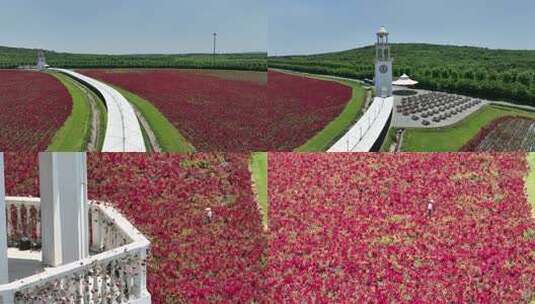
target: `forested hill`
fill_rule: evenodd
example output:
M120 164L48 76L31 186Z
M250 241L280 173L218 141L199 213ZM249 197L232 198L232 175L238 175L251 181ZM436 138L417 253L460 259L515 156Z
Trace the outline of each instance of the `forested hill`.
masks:
M391 49L394 60L394 77L406 73L421 82L420 87L447 91L494 99L501 99L523 104L529 104L535 106L535 50L498 50L474 47L422 44L393 44ZM291 56L269 57L268 66L275 68L282 68L314 73L327 74L360 79L367 78L373 78L374 68L375 46L370 46L340 52L303 56Z
M215 58L215 64L211 54L172 54L168 55L160 54L114 55L78 54L49 51L45 51L45 56L48 64L55 67L76 68L189 68L207 68L230 69L257 70L266 70L267 64L267 53L249 53L223 54L217 54ZM37 56L38 49L15 48L0 46L0 68L14 68L24 65L35 65Z

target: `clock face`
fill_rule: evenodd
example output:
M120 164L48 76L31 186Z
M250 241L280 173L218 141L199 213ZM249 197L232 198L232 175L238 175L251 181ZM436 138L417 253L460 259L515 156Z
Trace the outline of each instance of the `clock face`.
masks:
M388 72L388 66L386 65L382 65L379 67L379 71L384 74Z

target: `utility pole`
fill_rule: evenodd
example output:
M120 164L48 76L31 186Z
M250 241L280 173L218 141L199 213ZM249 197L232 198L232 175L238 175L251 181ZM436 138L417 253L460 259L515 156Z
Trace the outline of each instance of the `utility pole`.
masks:
M217 37L217 33L214 32L213 35L213 59L212 57L213 61L213 66L215 66L216 49L216 43Z

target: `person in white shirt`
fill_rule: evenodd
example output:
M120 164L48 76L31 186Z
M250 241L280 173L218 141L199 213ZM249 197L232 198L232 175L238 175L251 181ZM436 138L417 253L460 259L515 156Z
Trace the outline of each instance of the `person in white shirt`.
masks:
M208 208L205 209L206 213L206 222L208 223L212 222L213 217L213 213L212 209L208 207Z
M433 199L429 199L428 201L427 210L427 216L430 217L431 217L434 209L434 201Z

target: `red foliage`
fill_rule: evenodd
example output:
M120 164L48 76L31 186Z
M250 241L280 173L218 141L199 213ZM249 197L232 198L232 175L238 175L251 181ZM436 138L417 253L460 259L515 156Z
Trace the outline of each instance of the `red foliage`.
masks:
M97 199L110 202L131 220L133 224L151 239L152 255L148 265L148 286L153 298L153 303L180 303L184 302L199 303L213 302L224 303L245 303L258 302L262 295L264 278L263 261L267 244L260 216L251 188L248 166L248 155L240 154L91 154L88 161L89 195L91 199ZM36 155L6 154L6 190L9 195L38 195ZM213 209L213 222L206 223L206 207Z
M65 87L54 77L45 73L26 71L5 70L0 72L0 151L44 151L57 131L63 124L71 112L72 106L71 96Z
M270 228L269 253L266 285L270 286L269 297L275 303L513 303L527 302L535 293L535 226L524 191L524 176L528 172L524 154L309 154L271 153L269 166ZM430 216L426 214L428 198L435 201L434 213Z
M260 151L271 148L268 138L265 138L272 126L271 121L272 112L270 103L266 100L265 85L256 82L227 79L186 70L158 70L126 71L84 70L84 74L121 87L138 95L149 101L200 151Z
M352 88L336 82L297 76L279 72L271 71L268 74L268 98L273 105L274 114L272 122L273 128L269 139L277 144L270 151L291 151L304 144L340 114L352 97Z
M201 73L197 71L165 70L121 71L87 70L82 72L87 75L124 88L148 100L156 106L177 129L200 151L290 151L300 146L322 129L342 111L352 95L352 89L338 83L301 77L270 71L267 86L258 82L241 80L235 75L226 79L223 72L216 73ZM242 72L244 80L250 72Z

